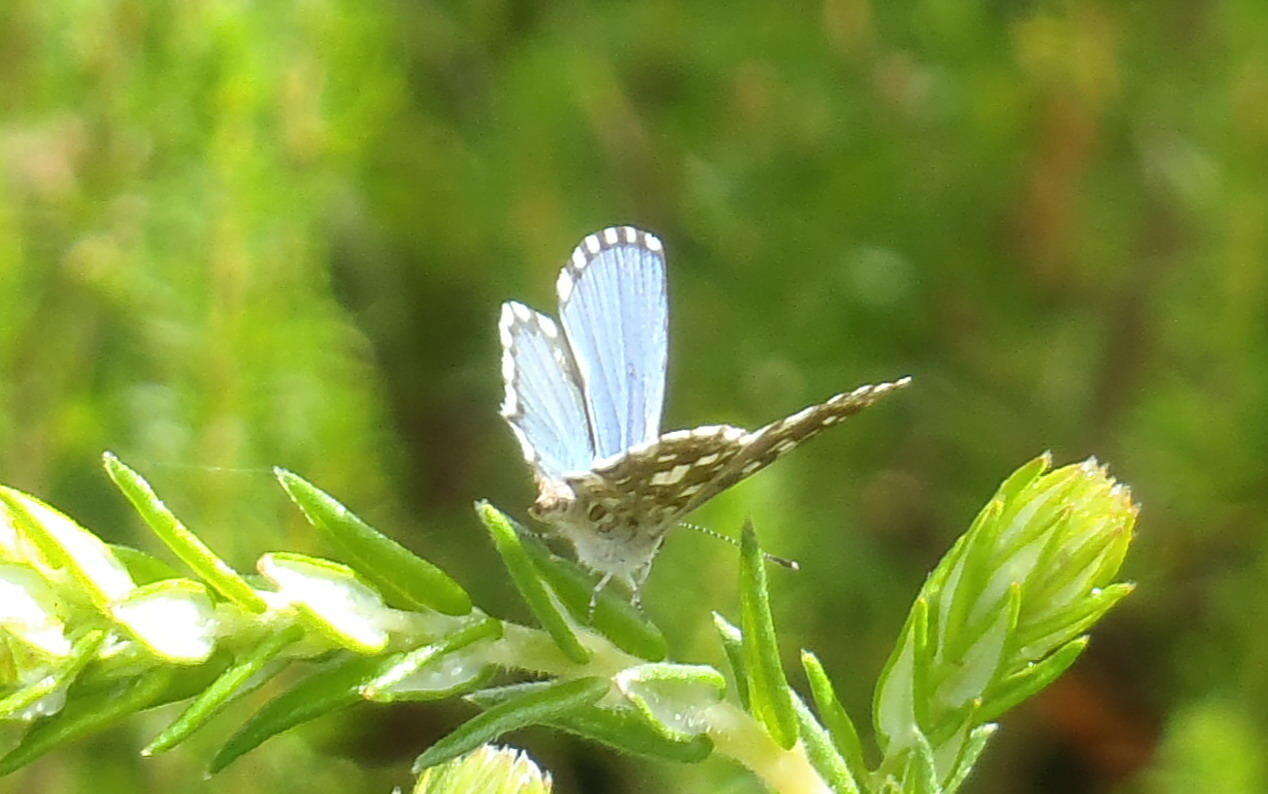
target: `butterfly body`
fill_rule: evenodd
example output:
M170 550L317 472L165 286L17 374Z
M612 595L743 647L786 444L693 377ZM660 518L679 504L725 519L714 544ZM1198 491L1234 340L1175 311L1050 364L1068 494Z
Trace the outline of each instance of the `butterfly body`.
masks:
M906 384L908 379L855 389L753 431L727 425L711 425L659 434L667 351L667 312L663 247L655 236L632 227L613 227L584 238L560 274L558 285L562 330L551 319L515 302L504 303L500 325L506 393L502 409L533 471L540 493L529 512L569 540L585 566L637 588L668 531L692 510L830 426Z

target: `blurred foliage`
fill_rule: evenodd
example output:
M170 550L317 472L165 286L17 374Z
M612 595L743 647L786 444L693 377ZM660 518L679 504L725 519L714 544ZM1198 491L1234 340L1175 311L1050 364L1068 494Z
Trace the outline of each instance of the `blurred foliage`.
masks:
M1095 454L1111 463L1145 508L1133 562L1140 593L1110 620L1070 675L1007 723L971 785L977 791L1184 791L1214 768L1230 776L1220 791L1260 791L1263 769L1214 766L1212 759L1268 748L1268 598L1268 353L1268 7L1260 2L833 0L807 6L746 2L577 3L174 0L10 0L0 18L0 464L4 482L51 500L114 542L136 542L139 526L96 467L100 450L112 448L146 472L178 512L237 564L262 548L316 545L259 468L278 463L326 485L454 572L494 561L468 511L475 497L527 505L532 490L512 439L498 419L497 303L511 296L552 312L554 272L580 235L617 221L655 229L669 245L672 343L667 427L719 422L755 425L862 382L911 373L914 386L700 511L696 522L731 531L751 515L768 549L803 560L801 574L772 573L777 619L788 637L817 649L852 714L866 714L868 687L925 572L1011 464L1050 447L1061 460ZM194 752L140 762L137 736L115 735L45 761L6 784L37 791L285 790L308 790L387 791L414 754L464 715L425 708L361 711L362 720L324 722L203 784ZM702 660L718 662L705 609L734 600L734 554L686 532L669 543L647 587L648 610ZM580 744L526 734L524 742L564 791L745 790L741 774L717 762L682 769L619 759ZM482 601L510 595L500 577L464 582Z
M1170 721L1171 725L1159 751L1157 767L1146 776L1147 790L1167 794L1207 790L1218 791L1253 792L1268 789L1268 776L1259 729L1246 717L1244 709L1216 701L1197 701L1180 708Z

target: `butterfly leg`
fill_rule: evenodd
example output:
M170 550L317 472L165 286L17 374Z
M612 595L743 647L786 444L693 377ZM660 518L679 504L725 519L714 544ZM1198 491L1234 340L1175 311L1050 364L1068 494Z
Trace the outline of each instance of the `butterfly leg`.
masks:
M603 590L613 578L613 574L609 572L602 576L593 589L589 600L587 612L587 623L592 623L599 596Z
M641 591L650 571L650 563L641 568L631 582L631 604L641 614L643 611L641 597Z
M664 537L662 537L656 546L651 558L638 569L633 576L628 578L631 590L631 604L642 614L641 591L650 573L653 559L663 545L664 541Z

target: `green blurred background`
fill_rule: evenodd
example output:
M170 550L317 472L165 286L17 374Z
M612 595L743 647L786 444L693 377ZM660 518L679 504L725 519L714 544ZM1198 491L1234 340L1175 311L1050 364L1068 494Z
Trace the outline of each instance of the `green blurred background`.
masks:
M1011 468L1049 448L1061 463L1095 453L1132 487L1144 510L1127 572L1141 587L1107 622L1073 672L1007 719L970 789L977 792L1265 792L1268 742L1268 475L1268 6L1260 0L1071 0L557 3L504 0L6 0L0 33L0 480L48 499L111 540L156 548L97 466L107 448L143 472L189 524L242 568L267 549L324 553L264 468L289 466L451 571L494 613L524 618L469 507L481 496L521 513L533 495L528 473L499 417L498 302L513 297L552 313L554 273L581 235L619 221L658 231L670 249L671 357L666 427L722 422L754 426L858 384L911 373L916 384L701 510L696 521L729 532L750 514L770 550L802 559L803 572L771 574L789 662L798 645L818 650L855 717L865 722L871 686L923 576ZM248 712L242 703L183 749L144 763L134 755L160 718L147 714L0 782L0 790L32 792L383 792L405 781L409 758L470 713L460 705L363 709L277 739L209 782L201 778L208 753ZM678 533L658 560L645 599L683 660L719 662L707 610L735 614L735 551L695 533ZM554 772L561 792L758 791L747 775L719 760L684 768L623 758L566 738L530 731L511 737Z

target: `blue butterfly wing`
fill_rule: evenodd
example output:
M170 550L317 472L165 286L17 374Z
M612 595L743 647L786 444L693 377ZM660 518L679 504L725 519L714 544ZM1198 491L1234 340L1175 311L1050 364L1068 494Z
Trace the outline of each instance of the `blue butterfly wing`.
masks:
M505 390L502 412L520 443L526 459L543 474L557 480L564 472L588 469L595 456L576 366L566 342L552 320L519 303L503 303L499 329L503 349L502 366Z
M614 456L640 443L657 439L663 403L667 357L667 292L663 247L657 237L629 226L608 228L584 238L558 278L561 321L578 369L596 457Z

